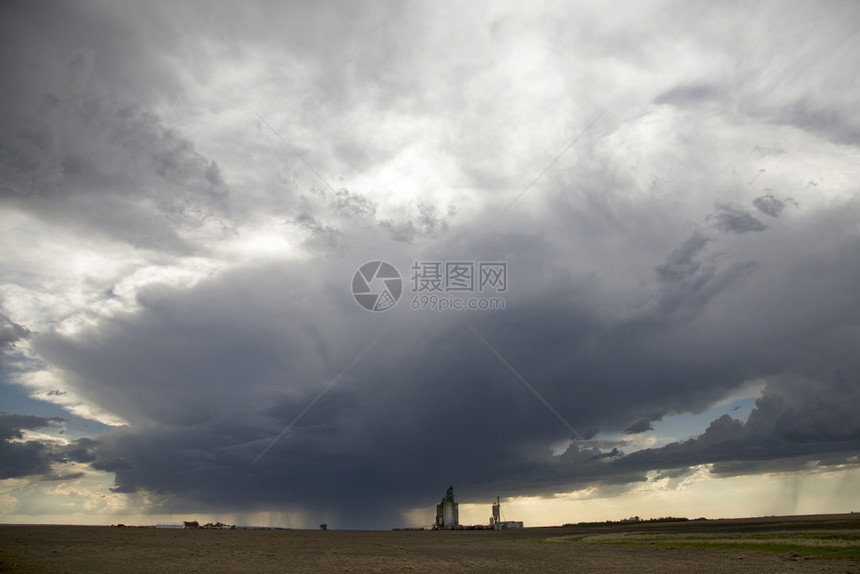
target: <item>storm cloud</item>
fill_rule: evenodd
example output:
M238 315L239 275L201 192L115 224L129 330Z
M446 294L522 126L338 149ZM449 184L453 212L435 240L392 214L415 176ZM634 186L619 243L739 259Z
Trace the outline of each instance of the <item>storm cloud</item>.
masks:
M147 512L286 510L324 517L336 527L389 527L401 524L404 511L432 503L438 491L453 482L462 501L484 500L488 492L541 497L601 484L621 492L645 481L650 471L678 475L708 464L716 477L856 464L860 441L859 295L860 264L857 82L843 72L858 65L854 31L860 12L847 3L829 15L797 2L776 25L772 7L653 5L624 19L600 5L541 5L527 18L513 6L471 7L455 18L437 4L249 4L240 13L223 4L104 6L85 2L59 6L5 3L0 54L0 201L3 207L0 299L6 385L112 428L61 442L21 435L59 420L22 413L3 415L3 478L81 479L83 470L111 474L113 494L152 494ZM412 285L415 262L505 262L504 310L430 311ZM706 411L755 382L763 389L745 420L720 415L694 436L653 446L642 443L667 417ZM358 306L350 290L357 268L378 259L397 267L405 290L394 309L373 313Z
M55 461L50 448L38 440L25 440L22 430L37 430L62 421L59 417L40 417L32 415L27 415L0 413L0 460L4 461L0 472L0 478L4 479L46 474L50 471L52 463Z

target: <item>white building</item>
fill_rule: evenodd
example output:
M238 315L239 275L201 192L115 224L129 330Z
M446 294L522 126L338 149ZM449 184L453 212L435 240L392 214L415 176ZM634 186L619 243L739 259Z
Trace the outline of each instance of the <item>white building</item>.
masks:
M173 529L184 529L186 524L182 521L160 521L156 523L156 528Z

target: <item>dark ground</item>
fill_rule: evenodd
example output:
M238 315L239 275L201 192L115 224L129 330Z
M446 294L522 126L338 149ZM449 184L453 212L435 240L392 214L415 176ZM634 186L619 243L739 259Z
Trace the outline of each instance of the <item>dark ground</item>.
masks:
M549 543L543 540L564 536L629 532L670 533L756 533L778 531L860 531L860 515L838 515L829 517L801 517L629 525L600 527L535 528L501 531L347 531L290 530L175 530L72 526L0 526L0 572L51 573L250 572L256 573L293 572L598 572L602 573L777 572L832 572L860 574L860 560L810 557L799 547L795 553L770 553L737 549L714 549L691 547L612 545L575 542Z

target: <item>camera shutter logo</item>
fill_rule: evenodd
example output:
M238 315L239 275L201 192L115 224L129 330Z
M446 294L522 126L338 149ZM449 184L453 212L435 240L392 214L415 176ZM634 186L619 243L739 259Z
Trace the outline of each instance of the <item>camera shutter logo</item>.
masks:
M356 271L352 283L352 292L357 303L367 310L377 312L388 310L395 305L401 296L403 287L400 275L394 266L384 261L372 261L364 264Z

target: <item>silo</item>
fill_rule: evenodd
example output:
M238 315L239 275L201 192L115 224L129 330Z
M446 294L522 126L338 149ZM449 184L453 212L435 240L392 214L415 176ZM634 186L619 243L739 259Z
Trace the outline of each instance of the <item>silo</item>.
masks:
M443 504L443 524L445 528L450 528L454 526L458 525L458 509L456 503L452 503L448 502L448 503Z
M449 486L446 495L436 507L436 528L446 528L444 529L456 528L459 524L459 518L458 503L455 502L453 492L453 486Z

